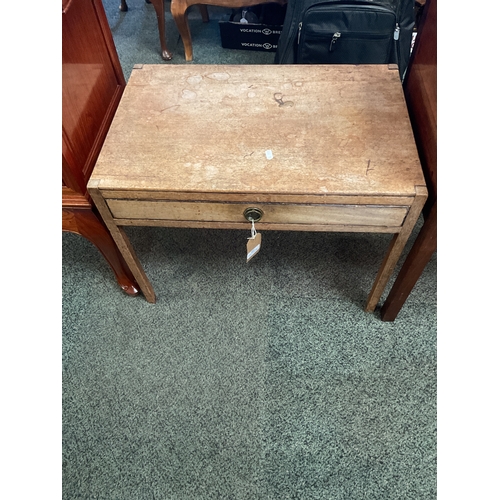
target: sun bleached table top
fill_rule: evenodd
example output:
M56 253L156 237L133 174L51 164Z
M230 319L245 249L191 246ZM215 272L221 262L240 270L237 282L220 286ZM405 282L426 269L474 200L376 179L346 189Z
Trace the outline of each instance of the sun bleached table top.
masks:
M386 65L351 66L345 65L138 65L132 72L92 176L101 189L203 193L234 193L268 193L316 195L415 196L415 185L425 185L397 69L391 69Z

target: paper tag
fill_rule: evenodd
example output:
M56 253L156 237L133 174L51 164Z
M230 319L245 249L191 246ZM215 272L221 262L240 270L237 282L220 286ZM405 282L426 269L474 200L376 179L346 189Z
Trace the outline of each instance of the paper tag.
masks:
M260 251L261 245L261 233L256 233L255 237L253 238L248 239L247 246L247 262L252 258Z

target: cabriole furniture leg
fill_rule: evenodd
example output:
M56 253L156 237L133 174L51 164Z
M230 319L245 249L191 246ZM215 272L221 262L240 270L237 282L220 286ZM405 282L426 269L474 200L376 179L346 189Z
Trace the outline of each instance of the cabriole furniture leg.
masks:
M82 236L95 245L106 260L110 266L120 286L125 293L134 296L139 294L140 290L138 286L123 260L113 239L99 217L90 209L63 208L62 213L62 231L71 232Z
M164 60L172 60L172 54L168 51L166 42L165 23L164 0L144 0L149 4L153 4L157 18L161 50L161 55ZM119 10L123 12L128 12L128 6L125 0L121 0Z

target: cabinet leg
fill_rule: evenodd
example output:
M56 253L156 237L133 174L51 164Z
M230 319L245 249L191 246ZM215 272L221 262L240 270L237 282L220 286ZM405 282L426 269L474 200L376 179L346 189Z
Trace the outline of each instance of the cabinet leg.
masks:
M123 260L117 247L105 225L91 209L63 209L62 216L62 227L63 231L73 232L84 237L97 247L110 266L120 286L125 293L134 296L139 294L140 290L125 262Z
M435 203L432 207L429 214L424 223L398 275L390 292L381 309L381 319L384 321L394 321L424 269L437 248L437 204Z

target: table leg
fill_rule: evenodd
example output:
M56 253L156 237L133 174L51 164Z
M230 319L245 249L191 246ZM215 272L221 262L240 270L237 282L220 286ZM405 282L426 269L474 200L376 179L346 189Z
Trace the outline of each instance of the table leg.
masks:
M368 312L373 312L397 263L407 241L418 219L427 198L427 189L423 186L416 186L416 194L415 199L410 209L400 232L394 235L383 262L380 268L369 296L365 310Z
M424 269L437 248L437 205L434 204L421 229L402 267L390 292L381 309L381 319L384 321L394 321Z
M147 301L151 303L156 303L156 298L154 290L142 267L128 238L122 228L115 226L117 231L113 234L110 230L117 245L140 286L143 293Z
M159 35L162 54L162 58L167 61L172 59L172 54L168 50L166 44L165 23L164 0L151 0L150 4L152 3L156 13L158 24Z
M154 291L127 236L122 228L118 227L114 221L113 217L109 210L107 205L100 192L96 187L92 185L93 181L91 180L88 185L88 191L98 209L101 216L126 263L127 263L133 275L140 287L147 301L151 303L155 303L156 299Z

